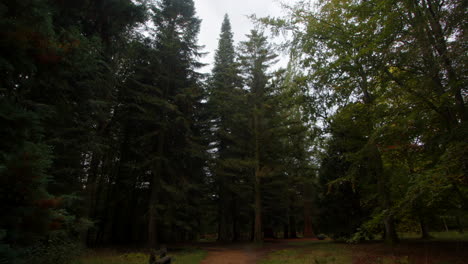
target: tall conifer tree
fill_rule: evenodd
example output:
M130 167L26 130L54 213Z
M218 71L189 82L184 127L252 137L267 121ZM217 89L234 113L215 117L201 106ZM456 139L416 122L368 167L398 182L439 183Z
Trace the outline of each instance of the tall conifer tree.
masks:
M242 103L244 99L245 92L241 88L242 81L239 75L240 71L238 65L235 60L236 55L234 50L233 37L231 26L228 15L226 14L223 21L218 46L215 55L215 60L212 75L209 81L209 97L208 108L210 113L209 116L212 129L212 147L215 151L212 172L215 178L216 190L218 198L218 241L229 241L239 239L239 235L238 210L234 209L238 200L233 189L235 178L238 174L234 172L233 161L242 157L236 147L239 143L239 134L234 132L240 127L239 120L234 113L238 113L242 112Z
M251 129L253 137L252 145L254 146L252 155L254 166L254 224L253 241L258 242L263 241L262 228L262 207L261 184L261 178L268 174L270 169L265 158L265 145L266 120L264 119L265 113L266 88L268 81L267 71L272 62L277 57L272 52L272 47L268 44L267 39L262 33L256 30L252 30L248 37L247 41L241 43L240 50L241 54L240 58L242 65L243 72L246 84L250 91L249 99L249 103L251 107L252 122Z
M201 155L201 148L194 140L196 134L194 130L195 113L201 94L199 83L199 75L196 71L201 65L196 59L201 55L198 51L197 38L201 21L195 15L194 4L192 0L162 0L153 9L154 14L153 19L156 27L155 46L158 58L157 75L157 85L161 92L160 97L164 102L159 116L155 117L159 127L156 133L150 131L149 145L153 147L152 152L148 158L150 160L152 177L150 189L149 214L149 246L153 247L157 246L157 228L158 216L157 211L159 196L162 186L169 184L176 185L178 181L184 181L192 171L201 171L200 163L197 163L198 168L194 168L194 157ZM166 215L176 216L178 212L171 208ZM182 199L179 195L173 192L171 194Z

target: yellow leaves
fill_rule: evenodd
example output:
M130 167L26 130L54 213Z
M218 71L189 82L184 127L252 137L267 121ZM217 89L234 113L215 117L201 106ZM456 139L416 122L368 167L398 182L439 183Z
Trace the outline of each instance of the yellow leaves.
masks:
M392 66L388 68L388 71L393 74L395 74L401 72L399 68L394 66Z

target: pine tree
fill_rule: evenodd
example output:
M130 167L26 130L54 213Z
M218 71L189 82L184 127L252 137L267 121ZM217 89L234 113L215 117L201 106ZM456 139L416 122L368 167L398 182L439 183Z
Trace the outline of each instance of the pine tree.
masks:
M156 86L160 89L160 98L165 101L155 122L159 125L157 132L151 131L152 136L147 138L154 154L148 157L151 161L151 170L152 176L150 189L148 242L150 247L156 247L158 242L157 233L159 195L165 189L168 196L176 199L185 199L181 192L167 192L171 189L165 186L176 186L178 181L186 181L190 174L199 175L201 169L200 163L194 163L201 154L203 149L196 141L197 131L195 126L196 114L202 94L199 84L200 75L195 70L202 65L196 60L200 55L197 40L200 24L200 20L196 18L193 0L162 0L153 9L154 14L153 20L156 27L155 36L155 46L158 58ZM170 228L184 229L184 226L175 226L174 222L188 208L181 208L179 212L175 206L184 204L180 202L165 206L167 220L174 219L169 223Z
M262 206L261 179L267 175L271 169L266 159L265 145L266 143L265 136L267 120L265 118L265 114L267 110L265 107L266 94L266 87L269 79L267 73L268 68L272 62L277 57L272 52L272 47L268 44L267 39L262 33L256 30L252 30L248 37L247 41L241 43L240 48L240 58L246 85L250 90L249 99L250 108L252 119L251 127L252 135L252 144L254 148L252 152L252 157L254 164L254 224L253 241L258 242L263 241L262 228Z
M239 144L239 135L235 133L237 128L242 126L236 118L234 113L241 114L241 105L246 93L241 88L242 81L239 75L239 67L235 60L236 55L234 50L233 37L231 26L228 15L226 14L223 21L218 46L215 55L215 60L214 65L208 86L209 91L208 104L209 117L212 133L212 142L211 146L214 150L212 172L215 179L216 191L218 198L218 241L224 241L239 240L240 232L237 214L238 210L234 209L236 201L239 200L234 191L234 183L239 174L239 169L233 168L233 161L243 158L235 146Z
M50 179L47 171L52 162L51 148L43 142L43 130L41 126L39 116L35 113L25 109L3 97L0 101L0 134L2 139L0 143L0 206L5 212L0 219L0 261L7 263L15 263L18 255L25 255L24 248L35 246L42 238L50 232L50 226L53 219L53 211L57 200L47 192L47 184Z

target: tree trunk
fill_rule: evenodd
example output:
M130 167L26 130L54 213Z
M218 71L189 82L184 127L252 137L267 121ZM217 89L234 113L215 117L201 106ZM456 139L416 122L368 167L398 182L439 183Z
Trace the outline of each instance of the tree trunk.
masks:
M446 230L446 232L449 232L449 229L446 222L445 216L442 217L442 218L444 226Z
M136 186L137 186L137 182L138 178L134 177L133 173L131 173L129 178L133 180L132 187L132 189L130 195L128 206L128 215L132 216L138 214L136 214L137 210L137 195L138 190ZM133 238L136 227L135 222L135 217L126 217L127 219L126 224L124 227L123 233L125 234L124 239L126 243L132 243L132 238Z
M393 216L389 215L391 216L387 216L383 218L385 219L383 220L385 228L385 233L384 242L387 244L391 245L395 244L399 241L398 236L396 232L396 229L394 221Z
M263 239L262 233L262 229L261 202L260 184L259 179L256 172L255 191L255 209L254 230L254 234L253 241L256 242L261 242Z
M285 218L286 220L283 225L283 238L285 239L289 238L289 221L290 223L289 214L289 209L287 209L286 212L286 216Z
M220 198L218 206L219 206L218 227L218 242L230 242L232 238L231 237L231 222L229 218L231 214L230 209L230 202L228 196L228 192L225 186L225 181L222 180L220 186L220 191L219 196Z
M290 217L290 238L297 238L296 223L294 214L291 214Z
M390 191L388 186L389 180L383 169L383 164L380 152L375 142L367 142L366 150L367 154L366 161L368 169L368 173L376 179L377 183L380 203L382 210L389 210L391 206ZM385 234L384 241L389 244L393 244L398 242L398 238L395 227L393 216L391 214L384 216L383 223L385 227ZM365 105L369 107L373 105L374 99L369 92L368 87L368 77L364 69L361 67L358 68L361 79L360 88L363 94L363 100ZM372 127L372 120L369 120L370 127Z
M120 164L122 163L122 159L119 160L118 171L110 174L109 176L109 180L105 189L105 199L103 204L105 204L104 209L102 213L102 216L98 225L98 229L96 243L104 243L108 242L108 238L111 232L113 223L112 218L113 211L115 207L113 196L114 197L115 190L116 188L114 184L110 184L118 178L118 172L120 169Z
M316 237L313 230L312 223L312 201L308 200L304 201L304 237L307 238L314 238Z
M431 237L429 233L429 227L425 218L424 217L420 217L420 222L421 234L421 238L424 239L430 239Z
M461 235L462 234L464 233L463 226L461 220L459 216L456 216L456 222L458 227L458 231Z
M260 147L260 123L258 110L255 106L254 111L255 147L255 160L256 164L255 173L255 184L254 188L255 196L254 210L255 212L254 237L253 242L260 242L263 240L262 231L262 212L261 189L260 185L261 181L260 176L261 178Z
M149 207L149 211L148 232L148 244L149 248L154 249L156 249L158 245L157 228L157 191L153 189L151 195L150 203Z
M314 238L316 237L313 231L312 222L312 208L313 204L312 195L312 185L310 184L305 184L304 195L303 207L304 211L304 237L307 238Z
M86 184L86 204L83 213L83 217L90 219L94 218L95 205L96 201L96 192L97 188L98 172L99 164L101 160L99 156L94 152L91 159L90 168ZM91 245L92 243L90 233L91 235L91 229L88 229L83 232L82 236L82 240L84 244Z
M250 223L251 225L250 240L251 241L253 242L254 241L255 225L255 220L254 222L255 216L255 212L252 216L252 220L254 220Z
M236 242L239 241L240 241L240 236L239 217L239 211L238 213L239 208L238 203L235 197L233 197L232 206L233 206L232 211L232 215L233 233L233 237L232 241Z
M164 149L165 135L162 130L158 140L157 152L159 159L157 160L153 170L153 177L151 183L150 189L151 191L149 205L148 235L148 244L149 248L155 249L158 247L157 224L157 211L159 188L159 183L161 179L162 171L162 160Z
M373 174L377 181L379 195L381 207L385 210L389 210L391 208L390 191L388 185L388 177L384 171L380 152L377 147L374 143L369 143L368 150L368 161L369 173ZM385 243L390 244L394 244L398 242L398 237L395 226L394 221L393 215L388 214L384 216L383 223L385 227L385 235L384 239Z

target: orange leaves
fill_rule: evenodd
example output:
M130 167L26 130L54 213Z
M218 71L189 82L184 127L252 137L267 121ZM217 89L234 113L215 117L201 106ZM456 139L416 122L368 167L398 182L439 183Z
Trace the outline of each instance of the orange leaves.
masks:
M55 197L53 198L40 200L36 202L36 205L41 208L44 209L57 208L61 204L62 198L60 197Z
M59 41L44 34L25 27L19 27L14 30L9 32L4 32L1 34L4 39L12 45L17 46L21 46L28 50L28 51L37 62L41 64L56 64L61 62L64 56L75 49L80 46L80 41L76 39L65 40Z

